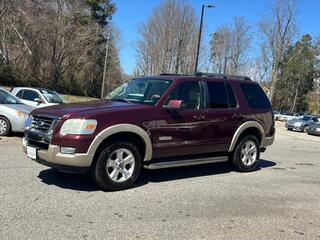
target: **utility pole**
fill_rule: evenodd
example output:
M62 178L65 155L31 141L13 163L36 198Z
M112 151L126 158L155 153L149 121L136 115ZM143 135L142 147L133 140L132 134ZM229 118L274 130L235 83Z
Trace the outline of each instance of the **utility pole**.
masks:
M109 48L110 37L111 31L111 27L109 27L107 38L107 41L105 55L105 59L104 66L103 79L101 91L101 99L104 99L105 86L106 78L106 73L107 63ZM109 82L108 85L109 87Z
M208 4L210 5L202 5L201 16L199 32L198 41L196 56L195 67L194 75L195 74L197 73L198 63L199 54L201 39L202 29L203 21L204 9L205 7L209 8L213 8L216 6Z

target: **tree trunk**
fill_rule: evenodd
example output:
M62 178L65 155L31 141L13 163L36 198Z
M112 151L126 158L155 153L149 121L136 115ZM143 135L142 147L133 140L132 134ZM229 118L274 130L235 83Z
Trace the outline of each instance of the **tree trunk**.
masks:
M274 96L276 88L277 80L278 80L277 73L278 72L276 67L274 65L272 69L271 82L271 86L269 98L272 104L273 104L274 100Z
M298 95L298 90L299 86L297 86L295 90L295 95L293 103L291 110L291 112L294 112L295 108Z

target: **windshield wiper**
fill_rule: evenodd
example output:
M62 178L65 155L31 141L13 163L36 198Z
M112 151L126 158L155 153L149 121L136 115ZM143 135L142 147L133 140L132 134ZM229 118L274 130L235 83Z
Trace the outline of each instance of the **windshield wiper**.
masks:
M129 100L124 98L113 98L109 100L116 101L129 103L133 103Z

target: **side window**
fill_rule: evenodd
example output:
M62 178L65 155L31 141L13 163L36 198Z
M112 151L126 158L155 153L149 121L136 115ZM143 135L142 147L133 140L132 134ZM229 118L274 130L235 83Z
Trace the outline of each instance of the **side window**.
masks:
M22 98L23 92L23 90L20 90L16 95L16 97L21 98Z
M258 84L250 83L241 83L240 86L250 107L253 108L270 108L271 106L270 102L266 95L259 85Z
M165 106L168 105L169 101L172 100L182 100L182 107L185 109L200 109L201 105L201 101L200 86L198 81L191 81L189 82L184 82L178 85L171 93L164 104Z
M209 96L207 107L210 108L216 108L214 109L221 108L227 108L229 107L228 100L228 95L226 87L224 82L214 82L209 81L208 80L207 85Z
M40 98L39 94L36 92L32 90L24 90L22 99L30 101L34 101L35 98Z
M228 96L229 108L235 108L237 107L237 103L235 95L233 90L230 84L228 83L226 83L227 92Z

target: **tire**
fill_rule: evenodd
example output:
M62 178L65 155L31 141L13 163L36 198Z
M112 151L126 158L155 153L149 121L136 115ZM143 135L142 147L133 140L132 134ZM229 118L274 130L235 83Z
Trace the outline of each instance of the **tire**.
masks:
M302 130L302 132L307 133L308 127L309 126L304 126Z
M128 188L134 184L139 175L141 170L142 160L141 155L137 147L133 143L127 142L118 142L108 145L100 154L96 162L92 167L92 171L95 182L102 188L106 190L110 190L114 191L121 190ZM123 161L130 155L133 157L127 159L127 163Z
M238 143L233 153L232 159L232 163L234 167L237 171L243 172L247 172L254 171L257 167L260 155L260 148L258 140L255 136L251 135L250 135L243 137ZM248 151L251 147L254 147L251 152L250 152L246 153L252 155L251 156L251 158L248 158L248 155L245 155L247 150Z
M288 128L288 131L292 131L293 129L292 128Z
M10 134L11 132L11 126L10 122L6 117L0 116L0 136L6 136Z

